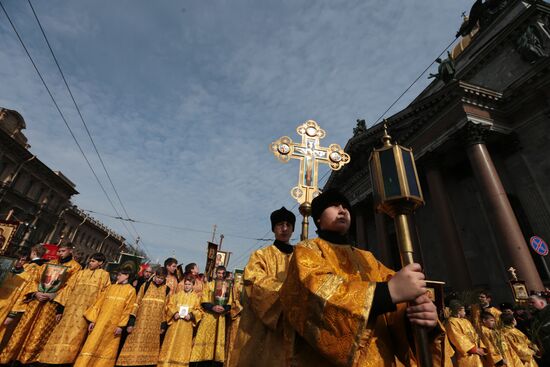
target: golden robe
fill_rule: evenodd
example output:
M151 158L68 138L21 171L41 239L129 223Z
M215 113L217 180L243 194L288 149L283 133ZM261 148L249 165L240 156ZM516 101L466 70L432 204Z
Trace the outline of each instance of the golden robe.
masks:
M295 247L294 254L290 262L287 277L280 291L280 297L284 312L296 333L292 354L292 366L395 366L396 356L404 365L416 365L406 330L405 304L399 304L396 311L379 315L371 320L369 317L377 282L387 282L394 273L376 260L371 253L348 245L339 245L317 238L303 241ZM430 332L431 340L430 345L435 366L450 365L450 356L446 355L448 342L444 332L436 328Z
M160 353L157 367L188 366L190 360L193 343L193 332L194 328L202 318L203 312L201 306L201 298L194 291L188 292L182 291L169 297L166 315L166 319L169 325ZM182 319L174 320L173 316L179 312L180 306L189 306L189 311L193 316L192 321L187 321Z
M225 362L226 322L226 313L219 314L205 310L201 321L198 328L191 354L190 362L210 361ZM215 304L214 299L215 281L210 281L203 290L202 303L208 303ZM230 299L227 306L232 304Z
M482 341L487 346L488 352L483 362L485 367L493 366L504 359L507 367L520 367L524 365L516 354L509 346L504 336L500 331L487 328L486 326L482 326Z
M144 283L140 288L134 308L131 314L136 318L134 329L128 336L125 342L116 364L122 366L156 365L158 361L160 349L160 337L161 325L165 318L169 289L165 284L158 286L151 281L145 293L145 287L148 283Z
M15 306L17 312L23 311L24 313L9 341L7 345L0 355L0 364L7 363L11 361L16 360L24 364L30 364L38 361L39 355L44 346L44 342L51 334L55 325L56 303L52 301L43 302L33 299L25 305L22 301L25 296L38 291L41 275L47 264L47 262L34 272L34 279L28 282L19 299ZM71 260L60 265L68 266L66 281L61 290L67 285L71 278L81 267L75 260ZM59 260L53 260L50 264L60 264Z
M289 346L292 333L288 324L282 316L282 306L279 299L279 291L286 277L288 266L292 255L281 252L274 244L253 253L250 258L245 268L244 277L243 309L240 323L237 333L235 345L230 354L228 362L228 367L249 366L257 366L274 367L285 366L290 355L284 355L289 349L284 346ZM288 341L285 341L284 326L286 326Z
M136 298L135 288L129 284L112 284L100 297L94 304L94 305L85 312L84 317L89 321L95 324L94 328L87 338L74 365L77 367L111 367L115 365L121 335L115 335L115 331L117 327L124 328L127 324L131 313L133 309Z
M76 273L71 279L67 287L60 291L54 300L57 303L65 307L61 321L55 327L39 357L39 362L49 364L73 364L88 334L88 324L84 316L84 312L93 305L100 295L111 285L109 272L101 269L93 270L85 269Z
M240 282L237 281L233 283L231 296L232 298L232 302L231 309L229 313L229 317L227 319L227 327L228 331L226 334L227 339L226 344L226 365L229 366L230 365L231 355L234 349L238 330L240 323L243 306L241 302L242 293L242 289L243 285L241 280Z
M523 363L525 367L537 367L538 365L533 357L538 349L535 344L530 341L527 336L515 327L511 327L505 326L502 330L503 335L507 343L510 347L518 356Z
M170 293L168 294L172 295L178 292L178 280L176 276L174 275L168 275L166 278L166 284L170 289Z
M470 321L464 318L450 317L445 324L445 328L448 336L456 352L457 363L457 367L482 367L483 365L481 358L478 354L471 354L467 352L476 347L485 348L473 326Z
M12 273L10 272L0 288L0 352L8 342L8 341L19 320L19 318L15 320L9 326L5 326L3 323L10 311L12 311L22 292L30 280L34 280L34 273L40 269L40 265L34 263L24 264L24 271L18 274Z

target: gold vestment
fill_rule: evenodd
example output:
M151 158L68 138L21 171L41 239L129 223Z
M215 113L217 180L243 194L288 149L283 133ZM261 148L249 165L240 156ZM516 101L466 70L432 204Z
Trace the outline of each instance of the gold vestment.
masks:
M116 364L122 366L156 365L158 361L160 349L160 337L161 325L165 318L169 288L168 290L166 283L158 286L152 281L143 284L140 289L133 310L131 314L136 317L135 325L133 330L128 336L125 342ZM148 283L148 287L145 293L145 288Z
M280 291L280 297L284 314L296 332L292 355L292 366L330 366L395 366L396 357L405 365L416 365L410 344L406 325L405 304L398 304L396 311L386 313L370 319L370 313L377 282L387 282L395 272L378 262L371 253L348 245L339 245L317 238L303 241L295 247L294 254L290 262L287 277ZM443 330L434 327L430 334L430 346L435 366L450 365L450 355L446 355L448 342Z
M194 291L188 292L181 291L174 295L169 297L167 311L165 316L169 326L161 348L157 366L164 367L188 366L190 360L193 343L193 329L201 319L203 314L201 306L201 298ZM188 312L193 315L193 320L187 321L182 319L174 320L173 316L179 312L181 306L189 306Z
M87 268L76 273L71 279L68 285L55 297L55 302L65 307L61 321L55 327L39 357L39 362L49 364L73 364L88 334L88 323L84 317L84 312L93 305L103 292L111 285L109 272L101 269L91 270Z
M39 265L31 263L25 265L22 273L17 274L10 272L0 287L0 351L2 350L15 326L16 319L15 321L7 327L3 324L9 313L9 312L13 310L16 303L29 280L34 279L34 272L41 267ZM6 341L3 340L6 335Z
M525 367L537 367L538 365L533 357L538 349L536 345L529 340L527 336L515 327L504 326L501 330L504 337L506 341L510 347L517 355L524 364Z
M287 336L292 334L288 324L282 316L282 306L279 299L279 291L286 277L288 266L292 254L282 253L274 244L253 253L250 258L244 270L244 277L243 308L239 327L237 333L235 345L231 352L228 362L228 367L251 366L279 367L287 365L286 359L290 356L284 354L289 350L284 346L289 346L291 341L285 341L284 327L287 327Z
M166 278L166 284L170 290L169 294L172 295L178 292L179 291L178 286L178 280L176 276L174 275L168 275Z
M488 347L488 352L483 362L485 367L494 366L504 359L507 367L522 367L524 365L515 352L511 350L501 331L490 329L485 326L482 326L482 341Z
M24 296L37 292L42 272L46 268L47 262L34 272L34 279L29 281L15 305L16 311L25 311L5 348L0 355L0 364L7 363L16 360L24 364L30 364L38 361L39 355L44 346L44 341L48 339L55 325L56 303L52 301L43 302L33 299L22 307ZM57 260L51 261L50 264L58 264L69 267L63 287L67 285L71 278L81 267L75 260L71 260L62 264Z
M199 324L191 355L190 362L210 361L225 362L226 320L226 313L221 314L205 310L201 321ZM204 287L203 292L202 303L206 303L215 304L214 294L215 288L215 281L211 281ZM231 306L231 300L229 300L227 305Z
M119 345L121 336L114 333L117 327L124 328L127 324L131 313L133 309L136 298L135 288L129 284L112 284L97 300L92 307L85 312L84 317L90 322L95 324L94 328L87 338L74 365L76 367L111 367L115 365Z
M457 367L482 367L483 365L481 358L478 354L472 354L468 353L473 347L485 348L471 322L465 318L451 317L447 320L445 326L446 332L456 352L457 363Z

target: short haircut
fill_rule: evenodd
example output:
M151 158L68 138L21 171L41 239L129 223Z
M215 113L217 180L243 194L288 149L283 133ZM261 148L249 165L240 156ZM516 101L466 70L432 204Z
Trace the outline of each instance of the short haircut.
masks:
M164 262L164 267L166 267L173 264L177 264L178 263L177 259L171 257L167 258Z
M37 256L41 258L46 252L47 251L45 247L43 245L39 244L34 246L31 248L31 251L35 252Z
M90 259L93 259L99 262L104 263L106 260L106 256L102 253L98 252L93 254L90 256Z
M160 267L155 271L155 275L163 277L167 277L168 273L167 269L164 267Z
M495 319L494 315L487 311L483 311L481 314L481 319L483 320L487 320L491 318Z
M220 270L223 270L225 273L226 269L225 266L219 265L221 266L216 267L216 272Z
M194 268L198 265L195 263L190 263L186 265L184 269L184 272L187 273L191 272L193 268Z
M500 317L500 322L501 320L502 324L508 326L513 325L514 319L514 315L512 314L502 314Z
M67 248L72 250L73 248L74 250L74 246L72 242L68 241L66 242L64 242L58 245L58 248Z
M538 294L532 294L531 293L530 298L540 301L544 302L545 306L548 303L546 298Z
M196 279L195 281L195 277L191 276L187 276L184 278L184 282L190 281L188 282L191 282L194 286Z
M128 268L125 267L118 270L117 273L120 274L128 275L128 282L131 283L134 279L134 273L132 269Z
M28 248L24 248L18 250L15 255L17 258L22 259L28 260L30 256L30 252Z
M491 298L492 300L492 294L488 291L481 291L480 290L479 295L483 295L482 294L486 296L487 298Z

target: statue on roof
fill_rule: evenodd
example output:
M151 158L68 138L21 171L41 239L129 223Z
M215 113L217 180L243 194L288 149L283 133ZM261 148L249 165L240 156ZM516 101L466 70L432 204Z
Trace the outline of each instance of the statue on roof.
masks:
M470 10L468 17L464 17L464 21L456 34L457 39L459 36L466 37L478 24L480 31L484 30L509 3L509 0L476 0Z
M354 137L362 134L366 132L367 131L366 122L364 119L357 119L357 124L355 128L353 130L353 135Z
M446 84L453 80L456 73L456 69L454 61L449 51L447 52L448 58L442 61L441 58L437 58L436 61L439 64L438 69L438 73L434 74L430 73L429 78L435 78L442 81Z
M547 57L549 56L544 47L542 40L543 35L536 25L529 25L526 29L524 33L520 36L516 43L518 53L521 55L522 59L530 63L534 63L540 58Z

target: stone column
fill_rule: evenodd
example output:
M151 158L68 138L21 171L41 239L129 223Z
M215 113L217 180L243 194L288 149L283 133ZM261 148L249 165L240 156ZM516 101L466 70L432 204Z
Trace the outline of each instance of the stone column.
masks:
M493 225L494 232L501 248L507 251L509 258L518 272L519 278L525 280L528 288L532 290L543 290L544 286L532 258L517 220L490 155L484 142L485 136L489 130L478 124L468 123L465 129L465 135L468 143L467 154L481 193L488 206L488 213Z
M426 169L426 177L431 200L430 202L433 207L440 237L440 246L442 246L446 255L443 261L447 264L449 278L454 289L461 291L471 289L472 285L471 277L468 269L462 243L457 230L450 203L446 192L443 178L440 171L434 162L428 162Z

